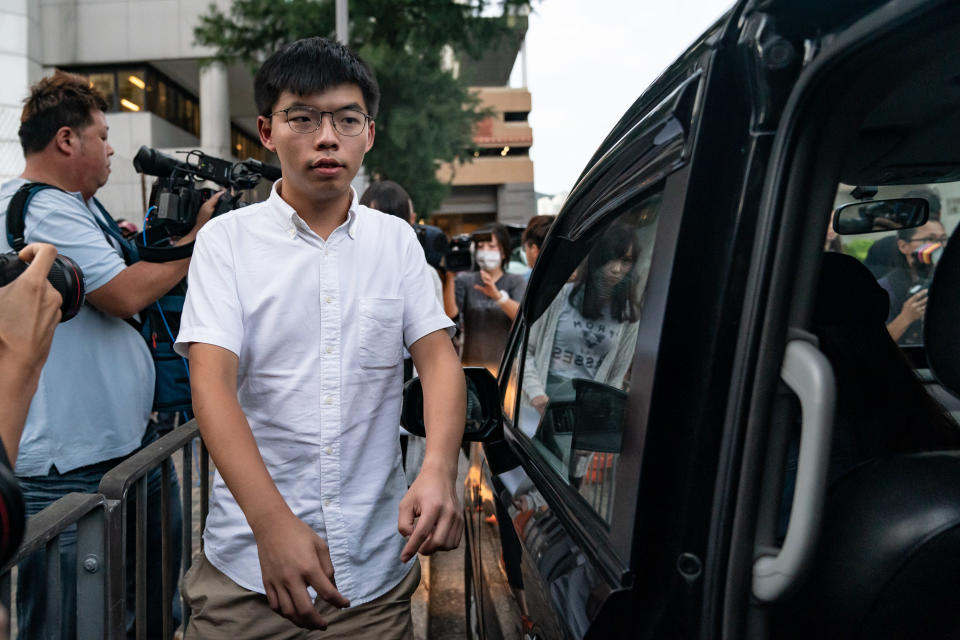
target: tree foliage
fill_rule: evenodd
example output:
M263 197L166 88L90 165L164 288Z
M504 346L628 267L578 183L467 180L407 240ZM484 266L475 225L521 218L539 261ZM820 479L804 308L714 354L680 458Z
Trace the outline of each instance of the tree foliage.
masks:
M472 0L464 3L453 0L350 0L350 47L373 66L381 89L381 106L376 122L376 140L364 163L370 176L397 181L409 191L418 212L427 213L438 208L450 187L436 180L436 170L441 162L472 160L472 127L486 114L463 82L444 69L443 59L446 46L459 55L478 57L489 47L495 47L511 28L511 16L529 5L529 0L503 0L502 14L495 17L480 17L489 0ZM243 61L255 70L263 60L285 43L311 36L335 37L335 0L234 0L227 14L212 4L194 32L199 44L216 48L215 59L228 63Z

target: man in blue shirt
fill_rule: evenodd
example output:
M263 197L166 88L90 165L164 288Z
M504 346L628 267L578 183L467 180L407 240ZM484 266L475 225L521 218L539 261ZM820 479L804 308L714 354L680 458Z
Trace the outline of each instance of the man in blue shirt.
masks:
M0 221L5 229L7 208L17 188L28 182L42 182L58 188L38 191L24 213L26 242L48 242L78 263L84 274L86 303L75 318L57 328L24 428L15 470L23 489L28 517L70 492L96 493L102 474L157 436L148 426L154 386L154 369L150 353L138 332L125 321L164 295L186 275L190 259L164 263L126 263L119 242L105 234L100 223L109 224L106 212L94 201L94 193L107 182L113 150L107 140L106 102L84 77L58 72L33 86L23 108L19 135L26 163L23 175L0 186ZM41 553L21 565L18 581L18 618L20 637L35 638L46 609L44 561ZM75 637L75 530L61 536L61 566L63 638ZM160 565L148 570L148 611L160 615ZM157 525L148 527L160 545L159 473L155 473L149 491L156 501L147 508ZM180 241L189 242L212 213L215 197L199 212L197 226ZM175 533L171 557L179 559L179 503L175 503L171 531ZM10 250L5 233L0 236L0 251ZM161 625L148 623L159 634Z

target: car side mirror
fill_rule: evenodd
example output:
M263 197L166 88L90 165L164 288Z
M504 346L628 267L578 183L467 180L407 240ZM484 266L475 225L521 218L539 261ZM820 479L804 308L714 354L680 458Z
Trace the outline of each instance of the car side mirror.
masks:
M929 203L924 198L899 198L893 199L862 201L849 203L836 208L833 217L833 228L838 234L847 235L915 228L925 224L929 217Z
M463 441L470 442L489 442L501 438L502 417L500 408L499 389L495 378L485 367L464 367L467 402L466 420ZM419 377L412 379L405 384L401 420L402 426L412 434L425 437L423 390Z

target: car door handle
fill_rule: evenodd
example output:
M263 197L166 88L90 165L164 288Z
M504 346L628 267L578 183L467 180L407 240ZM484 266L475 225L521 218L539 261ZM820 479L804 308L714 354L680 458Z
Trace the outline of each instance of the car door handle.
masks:
M787 344L781 375L784 382L800 399L802 417L801 436L795 490L784 544L775 555L763 555L755 561L753 569L753 594L759 601L774 602L783 597L801 576L814 554L823 512L828 473L836 394L835 376L828 360L812 342L802 339L794 339Z

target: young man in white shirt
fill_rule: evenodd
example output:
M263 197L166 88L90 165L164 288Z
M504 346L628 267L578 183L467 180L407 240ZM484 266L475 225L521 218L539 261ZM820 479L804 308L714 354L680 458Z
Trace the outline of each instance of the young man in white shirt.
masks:
M184 578L183 593L192 610L187 638L412 638L409 599L421 577L416 554L457 547L464 525L455 489L458 453L465 419L465 382L448 334L451 325L433 294L427 263L412 228L403 221L360 205L350 184L372 144L379 91L370 67L342 46L316 37L286 45L263 64L254 82L261 142L279 156L283 174L267 200L216 219L197 239L177 349L190 357L195 414L218 471L204 537L204 555ZM402 349L408 347L423 381L428 451L419 477L406 491L396 427L401 406Z

